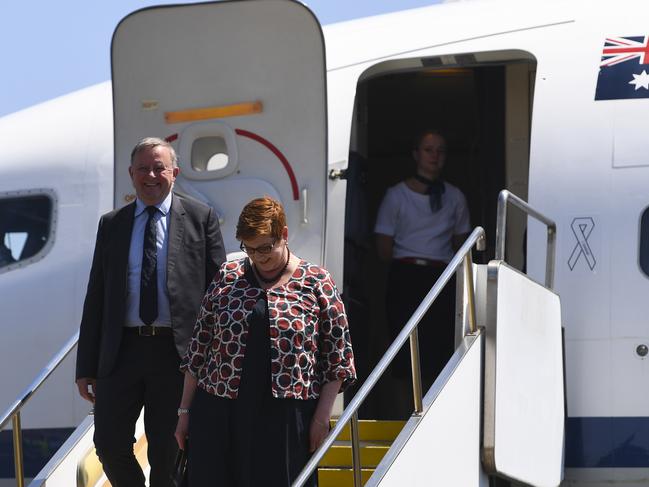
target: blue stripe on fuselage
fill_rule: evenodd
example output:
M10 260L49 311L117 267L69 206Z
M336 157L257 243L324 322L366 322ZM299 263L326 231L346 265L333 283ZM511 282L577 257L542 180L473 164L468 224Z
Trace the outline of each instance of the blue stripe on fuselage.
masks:
M565 468L644 468L649 467L649 417L575 417L567 419L566 432L566 445Z
M43 428L41 429L25 429L22 431L23 447L23 454L25 477L32 478L39 472L70 435L74 430L74 428ZM0 478L14 478L15 474L13 452L12 431L2 431L0 434Z
M565 468L649 468L649 417L573 417L567 419L566 432L566 445ZM37 474L72 432L74 428L23 429L24 464L26 476L30 478ZM14 467L11 431L2 431L0 435L0 478L14 478Z

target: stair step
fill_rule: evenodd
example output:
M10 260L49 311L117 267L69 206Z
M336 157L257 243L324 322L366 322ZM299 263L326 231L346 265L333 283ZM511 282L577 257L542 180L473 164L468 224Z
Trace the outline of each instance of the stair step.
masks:
M352 465L352 451L350 442L336 442L324 456L319 465L321 467L348 467ZM390 442L361 442L360 455L361 465L364 467L376 467L390 448Z
M405 425L405 421L379 420L359 420L359 432L360 440L369 441L385 441L392 442L396 437ZM350 441L350 427L347 423L337 439ZM336 420L332 420L332 428L335 423Z
M320 467L318 471L318 483L319 487L336 487L353 486L353 473L351 468L344 469L342 468L324 468ZM361 476L362 484L366 483L374 472L374 469L369 469L363 468L361 471Z

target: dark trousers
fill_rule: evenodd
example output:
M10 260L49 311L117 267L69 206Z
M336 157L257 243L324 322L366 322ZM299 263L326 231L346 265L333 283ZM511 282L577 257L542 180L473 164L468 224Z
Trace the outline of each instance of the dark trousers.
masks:
M177 423L177 411L182 391L183 377L179 370L179 359L172 336L147 337L124 333L116 367L110 375L97 380L96 392L94 441L97 453L105 472L113 487L145 487L144 474L135 457L133 450L135 425L143 406L145 431L148 444L147 455L151 470L149 487L171 487L170 476L177 448L173 434Z
M455 279L453 276L419 323L418 332L422 386L425 394L453 354L454 348L455 318ZM393 260L390 268L386 300L388 320L392 339L396 338L421 302L443 272L443 268L416 265ZM394 362L393 371L395 377L411 382L410 350L409 341L406 341Z

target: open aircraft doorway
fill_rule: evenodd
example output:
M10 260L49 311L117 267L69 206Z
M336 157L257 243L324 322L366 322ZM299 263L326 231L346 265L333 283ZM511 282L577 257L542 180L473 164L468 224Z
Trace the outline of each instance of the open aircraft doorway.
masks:
M474 257L477 263L486 263L494 257L497 198L500 190L507 189L524 199L528 197L529 154L536 61L531 54L520 51L500 51L385 61L372 67L361 76L357 87L347 180L344 286L361 379L367 376L390 344L386 312L386 286L389 264L380 261L376 252L373 232L379 206L387 189L413 174L415 167L412 156L413 138L424 129L435 129L443 134L449 147L443 178L461 190L467 199L472 227L478 225L485 228L487 235L487 250ZM392 419L409 409L412 401L409 390L385 377L363 411L365 417ZM522 215L512 214L508 222L507 260L518 269L525 269L526 220ZM395 406L395 396L402 405ZM421 353L426 353L422 342Z

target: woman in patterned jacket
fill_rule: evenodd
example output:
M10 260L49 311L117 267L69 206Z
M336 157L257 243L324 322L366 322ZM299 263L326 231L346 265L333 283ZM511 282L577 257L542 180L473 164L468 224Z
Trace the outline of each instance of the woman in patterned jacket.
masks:
M305 261L290 252L285 213L280 203L268 197L251 200L244 208L239 218L236 236L248 257L224 263L206 292L188 350L181 364L185 377L176 436L179 446L183 449L187 436L191 444L188 460L189 486L289 486L328 433L330 416L335 397L355 380L356 375L345 309L331 276L325 269ZM317 474L314 474L307 485L317 485Z

